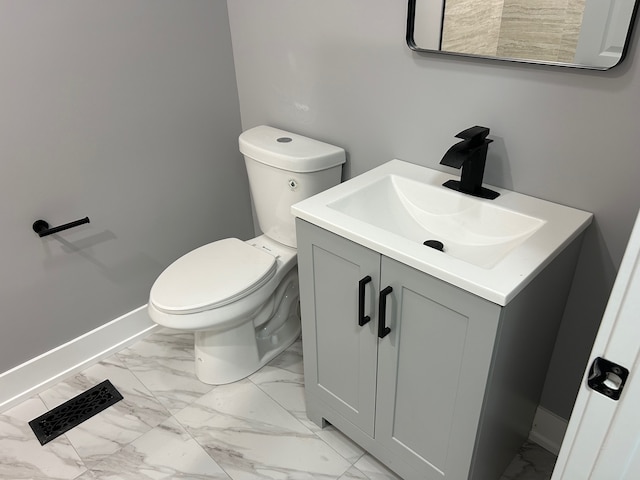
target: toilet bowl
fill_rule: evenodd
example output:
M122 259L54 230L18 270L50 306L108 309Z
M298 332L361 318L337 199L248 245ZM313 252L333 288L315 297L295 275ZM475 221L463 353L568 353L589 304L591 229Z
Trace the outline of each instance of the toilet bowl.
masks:
M198 248L177 260L158 277L150 292L149 312L155 322L166 327L180 330L195 331L195 367L197 376L205 383L216 384L229 383L250 375L294 342L300 333L298 306L297 258L295 249L278 244L263 235L247 242L233 238L221 240ZM217 273L209 276L203 274L208 271Z
M167 267L153 285L149 296L148 311L152 321L169 328L195 332L195 373L201 381L211 384L231 383L252 374L292 344L300 334L300 314L294 217L289 212L291 205L340 182L342 164L346 161L343 149L267 126L261 126L244 132L240 137L240 149L244 156L257 218L263 234L248 241L228 238L207 244L186 254Z

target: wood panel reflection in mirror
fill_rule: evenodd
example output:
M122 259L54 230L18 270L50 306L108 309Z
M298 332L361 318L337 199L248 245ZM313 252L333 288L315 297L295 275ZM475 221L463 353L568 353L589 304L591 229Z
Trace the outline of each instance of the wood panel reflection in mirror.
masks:
M620 63L625 57L638 7L638 0L409 0L406 42L412 50L523 62L602 70L607 70Z

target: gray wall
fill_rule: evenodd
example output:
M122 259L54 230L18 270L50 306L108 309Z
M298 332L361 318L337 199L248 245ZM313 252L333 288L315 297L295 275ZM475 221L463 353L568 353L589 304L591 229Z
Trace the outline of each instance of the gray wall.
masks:
M391 0L269 0L228 0L234 54L243 128L265 123L304 134L344 147L350 153L345 176L352 177L395 157L442 170L438 162L459 131L477 124L491 127L493 140L487 166L485 182L593 212L596 220L586 235L575 280L559 334L542 401L544 407L568 419L579 383L640 202L640 143L640 62L637 58L637 34L626 63L607 73L463 59L414 53L405 46L406 1Z
M154 278L174 259L197 246L227 236L250 237L253 233L247 178L236 140L241 130L226 1L120 0L0 0L0 227L0 373L99 326L145 303ZM32 222L40 217L55 225L89 215L91 224L42 240L31 230Z

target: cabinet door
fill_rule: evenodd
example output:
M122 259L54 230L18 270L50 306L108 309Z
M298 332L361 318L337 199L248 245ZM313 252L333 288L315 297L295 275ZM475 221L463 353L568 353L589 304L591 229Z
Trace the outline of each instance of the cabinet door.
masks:
M387 296L386 323L391 332L379 341L378 384L377 395L376 439L424 479L466 479L469 471L500 312L498 306L388 258L382 257L381 289L391 285L393 291Z
M375 330L377 313L375 309L379 282L380 255L352 242L297 219L298 254L305 371L305 386L308 396L320 401L372 438L374 425L377 349ZM370 321L361 327L358 322L359 298L359 282L367 276L371 279L363 285L364 303L364 315L370 316ZM331 421L322 411L322 416Z

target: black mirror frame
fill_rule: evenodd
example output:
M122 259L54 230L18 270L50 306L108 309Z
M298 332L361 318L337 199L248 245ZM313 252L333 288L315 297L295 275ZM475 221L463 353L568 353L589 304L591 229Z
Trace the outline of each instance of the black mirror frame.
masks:
M527 59L479 55L422 48L416 45L414 38L415 22L416 0L408 0L406 39L407 46L414 51L424 53L432 53L442 55L499 61L537 65L554 66L579 69L603 71L609 70L621 64L626 57L631 42L637 15L639 8L640 0L636 0L630 21L623 49L620 58L617 63L609 67L600 67L588 65L569 63L531 60ZM443 18L441 22L441 34L444 18L444 8L443 10Z

